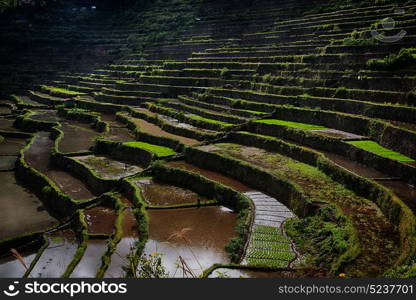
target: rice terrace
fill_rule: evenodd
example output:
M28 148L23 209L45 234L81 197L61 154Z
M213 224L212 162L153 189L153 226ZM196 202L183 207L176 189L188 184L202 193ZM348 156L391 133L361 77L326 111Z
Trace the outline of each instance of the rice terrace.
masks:
M0 278L239 278L368 277L407 278L416 276L416 1L398 0L123 0L0 0L0 262Z

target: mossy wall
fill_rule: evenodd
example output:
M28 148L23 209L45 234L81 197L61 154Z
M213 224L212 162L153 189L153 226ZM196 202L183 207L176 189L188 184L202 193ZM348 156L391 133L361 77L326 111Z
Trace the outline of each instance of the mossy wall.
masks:
M94 153L107 155L114 158L118 160L125 161L140 165L140 166L147 167L153 159L154 155L147 151L137 147L132 147L125 145L122 143L106 141L101 140L97 140L94 149Z
M303 194L299 187L291 183L285 179L271 174L266 171L239 160L223 156L215 153L211 153L199 150L195 148L185 148L185 158L187 162L195 165L227 175L247 185L264 192L274 197L287 206L299 216L303 217L312 213L314 209L311 200Z
M275 118L289 121L300 120L305 123L317 124L332 128L370 137L382 145L386 147L411 157L412 158L416 158L416 148L412 146L416 143L416 133L411 131L392 126L388 123L363 117L347 115L339 113L294 108L278 107L274 114Z
M15 173L17 179L24 183L24 185L36 195L42 201L49 211L65 216L71 216L75 211L77 204L71 197L61 192L59 188L48 178L36 170L32 168L25 162L24 155L25 150L30 146L34 138L32 138L31 142L21 150L16 165Z
M60 169L65 171L73 175L79 179L83 182L93 191L97 194L102 194L110 191L118 187L118 181L116 180L105 179L100 177L94 170L85 164L74 159L70 157L59 154L56 154L51 157L51 163L56 166Z
M371 166L376 169L393 177L399 177L412 184L416 184L416 168L387 158L382 157L370 152L358 148L346 143L339 139L311 133L307 131L290 128L283 126L273 125L261 123L253 123L249 125L249 130L259 134L262 134L289 140L314 148L341 155L359 163Z
M402 255L397 263L406 262L411 256L415 254L416 246L416 219L412 212L400 199L378 183L359 176L333 163L327 159L321 154L280 140L259 136L242 133L233 133L228 136L231 141L237 141L244 145L262 148L271 151L275 151L281 154L286 155L294 159L316 167L334 180L342 184L355 193L360 196L368 199L376 204L391 223L398 227L400 234L402 250Z

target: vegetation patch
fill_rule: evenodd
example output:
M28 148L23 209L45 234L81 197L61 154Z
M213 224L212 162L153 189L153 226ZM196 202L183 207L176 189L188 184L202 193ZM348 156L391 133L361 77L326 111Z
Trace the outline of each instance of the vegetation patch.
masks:
M261 225L255 225L255 226L250 238L250 246L247 250L246 260L248 265L252 265L260 267L276 268L283 267L287 267L290 262L296 257L291 248L290 241L281 233L280 229L274 227Z
M255 122L259 123L263 123L265 124L276 125L285 126L293 128L306 130L310 130L327 129L326 127L318 125L302 123L289 121L280 120L272 119L267 119L263 120L259 120Z
M253 147L245 147L234 144L214 144L222 150L218 151L223 155L234 157L263 168L276 175L283 174L288 181L297 185L302 192L311 199L321 203L324 207L330 205L336 208L347 220L349 241L348 250L338 257L333 258L334 264L330 268L337 271L348 265L348 273L357 276L373 275L380 274L387 270L388 266L393 267L395 260L399 259L399 249L394 246L398 241L398 233L393 225L388 222L387 218L381 215L379 210L373 203L362 196L356 194L343 185L333 180L322 171L317 168L275 153L269 152ZM382 267L379 262L382 255L385 262ZM381 201L384 196L379 195L377 201ZM364 255L359 255L360 251Z
M405 48L400 50L399 54L391 54L382 59L371 59L367 61L367 65L370 69L379 70L388 70L407 69L415 65L416 65L416 48Z
M66 97L64 96L72 97L76 96L85 95L85 93L78 92L62 88L55 87L43 85L41 88L42 90L47 92L55 96L61 96Z
M346 143L348 143L355 146L359 148L370 152L381 156L387 158L395 160L401 162L414 162L416 161L406 156L394 151L387 149L375 142L366 140L364 141L350 141Z
M195 120L198 120L210 123L218 124L224 126L232 126L234 125L226 122L210 119L195 115L189 115L189 117Z
M287 221L285 225L286 232L295 243L299 250L305 255L301 264L304 266L315 266L320 272L325 273L330 271L329 267L335 263L337 258L347 251L349 244L349 233L346 220L343 216L335 214L336 210L328 208L322 209L314 216L302 219L294 218ZM354 249L358 252L358 248Z
M143 149L151 152L155 154L156 156L161 157L166 157L171 156L176 154L177 153L170 148L162 146L155 145L143 142L125 142L124 145Z

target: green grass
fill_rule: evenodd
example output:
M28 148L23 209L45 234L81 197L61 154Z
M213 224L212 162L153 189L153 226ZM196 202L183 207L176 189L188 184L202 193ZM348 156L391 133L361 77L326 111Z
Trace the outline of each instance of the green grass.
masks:
M260 267L273 268L283 268L287 267L288 263L288 262L283 260L269 259L263 259L251 258L247 258L247 261L249 265L252 265Z
M122 144L129 146L140 148L148 151L154 153L156 156L161 157L165 157L169 156L174 155L177 153L171 149L167 147L150 144L142 142L126 142Z
M302 123L297 122L287 121L272 119L268 119L264 120L259 120L255 122L260 123L275 125L278 125L285 126L298 129L311 130L326 129L326 127L318 125Z
M217 124L225 126L230 126L234 125L226 122L210 119L195 115L189 115L187 116L195 120L198 120L211 123Z
M77 92L69 90L63 88L59 88L50 86L47 86L43 85L42 88L43 89L54 92L59 93L70 95L85 95L85 93L79 92Z
M401 162L413 162L416 161L412 159L397 152L388 149L383 147L377 143L372 141L349 141L351 142L346 142L366 151L376 154L380 156Z
M257 111L247 110L242 109L241 111L247 112L255 115L265 115L269 113L261 112Z

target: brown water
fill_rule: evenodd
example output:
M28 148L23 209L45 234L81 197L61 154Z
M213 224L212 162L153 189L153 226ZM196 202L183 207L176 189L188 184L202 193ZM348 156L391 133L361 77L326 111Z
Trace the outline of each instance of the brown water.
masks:
M177 265L180 255L190 267L195 275L199 274L205 269L215 263L228 263L229 261L225 253L224 247L231 238L235 236L235 227L237 219L237 215L221 207L204 207L202 208L176 209L174 210L153 210L149 211L150 223L150 236L147 244L145 250L147 254L158 252L163 254L162 261L168 272L170 277L183 277L182 271L177 269ZM179 236L182 231L184 239Z
M58 224L57 220L50 216L44 208L41 202L37 197L21 186L16 183L14 172L0 172L0 180L1 184L0 195L0 210L3 216L0 220L0 240L12 237L27 232L31 232L40 230L44 230Z
M59 151L66 153L76 152L87 151L94 145L94 139L100 135L100 134L95 131L91 129L80 126L80 123L75 126L66 122L62 124L61 130L64 132L64 136L61 140L58 146Z
M125 196L121 194L118 195L122 203L129 207L133 207L133 205L131 201Z
M68 266L71 262L78 247L78 243L74 233L72 230L65 230L56 232L48 236L49 241L49 245L43 252L39 260L31 272L29 277L38 278L57 278L63 275Z
M194 145L200 143L198 140L193 139L172 134L163 130L159 127L149 122L145 121L141 119L133 119L133 121L139 128L139 130L144 132L158 136L161 136L171 138L179 141L186 145Z
M124 272L122 267L128 264L128 262L126 258L128 254L130 254L133 248L135 242L137 238L137 222L131 210L132 209L125 209L123 216L123 236L116 248L116 252L112 255L110 264L105 274L105 278L119 278L124 277Z
M18 156L16 155L18 155L21 148L25 146L26 142L26 140L21 138L5 138L5 139L0 145L0 155Z
M242 192L252 191L253 189L229 177L223 175L219 173L211 171L189 164L184 161L177 161L173 162L169 162L168 165L172 167L179 168L194 172L214 181L221 183L224 185L234 189L237 191Z
M93 198L94 194L88 189L84 183L66 172L50 169L49 162L50 164L50 153L53 145L53 141L49 139L49 132L39 132L35 138L32 144L25 152L25 160L29 166L49 177L61 190L63 192L71 196L77 200L84 200Z
M135 136L131 133L129 129L124 127L110 127L110 129L106 134L105 132L104 139L107 140L117 142L123 142L136 139L135 138Z
M206 198L201 196L194 192L190 190L151 180L141 180L136 183L141 187L142 193L144 197L147 202L153 205L170 205L192 203L203 202L209 200Z
M101 265L101 259L107 250L107 240L95 240L89 239L88 244L87 249L86 249L82 258L74 270L70 277L73 278L95 278L98 271Z
M99 206L84 211L85 216L85 220L88 226L88 233L93 234L104 234L111 235L114 231L114 227L116 218L116 214L113 209L108 207Z
M144 169L140 167L135 165L129 164L115 160L102 156L88 155L90 156L81 156L74 158L79 161L89 166L101 177L107 179L119 179L139 173Z

